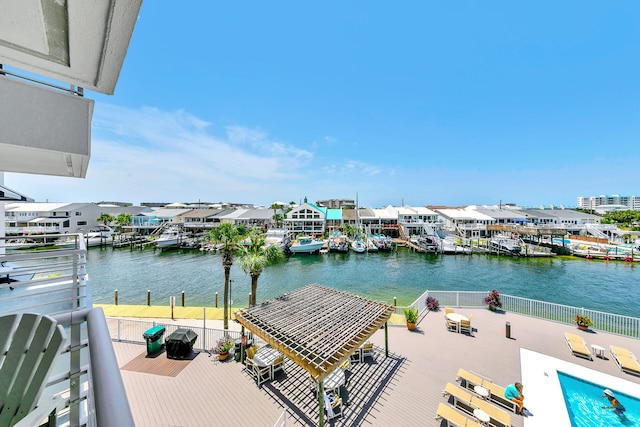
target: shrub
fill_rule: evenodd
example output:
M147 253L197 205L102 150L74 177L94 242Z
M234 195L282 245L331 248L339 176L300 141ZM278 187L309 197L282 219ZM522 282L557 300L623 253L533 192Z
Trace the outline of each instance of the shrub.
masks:
M500 300L500 295L498 291L494 289L488 295L484 300L485 304L486 304L495 308L501 308L502 304Z
M217 341L216 346L212 348L212 352L213 354L217 354L229 352L232 347L234 346L234 342L230 337L226 336Z
M593 325L593 324L592 320L587 316L583 315L576 315L574 318L575 323L580 326L589 327Z
M439 308L439 301L435 298L431 296L428 296L426 299L426 307L431 311L437 311Z

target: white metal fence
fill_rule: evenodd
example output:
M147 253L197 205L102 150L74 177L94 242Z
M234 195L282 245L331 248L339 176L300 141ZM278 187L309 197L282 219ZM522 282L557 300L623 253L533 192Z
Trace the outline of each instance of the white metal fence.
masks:
M595 310L552 303L509 295L501 294L502 310L556 322L568 324L574 324L574 317L578 314L588 316L593 322L592 329L634 338L640 339L640 318L608 313ZM426 300L429 295L438 300L440 306L463 307L473 308L488 307L483 301L489 292L465 291L442 291L428 290L410 305L422 313L426 310ZM402 307L398 307L396 312L400 314Z

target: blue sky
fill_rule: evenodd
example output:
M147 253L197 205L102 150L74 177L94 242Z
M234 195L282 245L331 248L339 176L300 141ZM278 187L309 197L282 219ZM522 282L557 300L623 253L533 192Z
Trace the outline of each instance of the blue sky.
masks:
M358 198L361 206L499 204L501 200L525 206L554 205L575 206L577 196L608 194L640 195L640 3L635 1L497 2L374 1L280 2L217 2L193 0L185 3L144 1L114 96L86 93L96 101L92 134L92 156L85 180L6 173L5 185L41 201L211 201L243 202L266 205L274 201L298 202L306 196L312 201L329 198Z

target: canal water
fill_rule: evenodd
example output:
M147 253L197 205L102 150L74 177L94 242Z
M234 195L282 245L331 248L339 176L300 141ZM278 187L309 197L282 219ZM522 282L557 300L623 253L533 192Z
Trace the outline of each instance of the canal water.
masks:
M397 252L387 253L300 255L290 257L280 264L267 267L259 278L257 298L260 302L313 283L342 290L372 299L392 303L395 296L399 305L409 305L426 290L456 290L485 291L496 289L506 294L637 317L640 313L637 302L640 298L640 265L615 261L600 261L569 257L539 258L518 258L489 255L436 255L415 253L400 247ZM170 296L174 296L179 304L181 292L185 292L185 306L213 306L216 291L222 306L224 274L219 254L196 251L167 251L91 248L87 256L87 265L94 303L114 303L114 290L118 290L120 304L146 304L147 290L151 291L151 304L156 305L168 305ZM231 271L231 296L234 306L247 306L250 289L250 279L235 262Z

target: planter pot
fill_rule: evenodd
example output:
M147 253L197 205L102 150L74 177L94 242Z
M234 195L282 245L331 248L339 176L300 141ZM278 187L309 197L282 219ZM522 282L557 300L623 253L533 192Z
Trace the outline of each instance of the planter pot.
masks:
M585 331L588 330L588 327L583 325L578 325L578 329L581 330Z
M488 307L490 311L494 312L496 311L496 307L492 305L489 305Z
M407 322L407 328L410 330L414 330L416 327L416 323L413 323Z
M220 361L223 361L227 359L229 355L229 352L221 352L217 354Z

